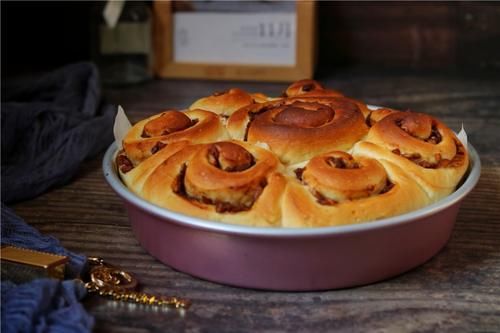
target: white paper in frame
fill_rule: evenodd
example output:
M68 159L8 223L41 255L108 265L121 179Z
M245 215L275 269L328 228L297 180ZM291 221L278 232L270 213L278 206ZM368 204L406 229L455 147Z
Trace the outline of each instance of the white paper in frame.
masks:
M300 1L293 3L295 10L245 13L231 11L221 12L181 12L174 14L172 10L172 3L168 1L154 1L153 8L154 73L160 78L182 78L254 80L288 82L313 76L315 53L315 3L311 1Z

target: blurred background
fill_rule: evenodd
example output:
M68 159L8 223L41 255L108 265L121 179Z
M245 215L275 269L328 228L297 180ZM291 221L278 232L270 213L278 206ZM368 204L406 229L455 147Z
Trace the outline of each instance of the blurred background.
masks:
M317 2L316 7L316 47L315 78L348 68L373 68L460 71L473 72L477 71L500 72L500 4L493 2ZM102 22L103 2L18 2L2 1L2 79L17 75L47 70L69 63L86 60L97 60L99 56L96 45L100 33L96 29ZM126 6L152 7L150 2L128 2ZM132 19L147 21L152 17L150 12ZM120 20L126 19L127 12L125 8ZM233 3L233 6L245 6L240 3Z

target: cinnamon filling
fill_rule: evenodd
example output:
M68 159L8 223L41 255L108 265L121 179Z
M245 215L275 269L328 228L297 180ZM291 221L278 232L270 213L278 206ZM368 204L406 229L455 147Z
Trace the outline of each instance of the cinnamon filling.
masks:
M328 198L318 191L313 189L310 189L310 191L316 199L317 202L322 205L334 205L338 203L338 201ZM385 186L380 190L379 195L389 192L395 185L394 183L393 183L388 179L387 178ZM374 189L370 189L370 191L372 190Z
M464 160L466 152L465 147L457 140L453 140L455 141L456 149L456 153L452 160L444 167L456 167L462 164Z
M263 179L259 182L258 186L251 190L250 194L252 199L250 204L238 204L216 200L211 199L204 196L198 198L190 195L187 193L185 185L185 178L187 166L183 164L179 172L172 185L173 192L187 200L192 202L196 202L201 203L207 205L214 205L217 213L235 213L250 210L255 202L261 194L267 185L267 180Z
M167 144L160 141L158 141L151 149L151 154L155 154L156 153L160 150L167 146Z
M259 182L259 186L254 189L251 194L252 198L251 202L248 206L243 204L237 205L237 204L214 200L202 196L202 201L207 204L211 204L215 206L216 212L221 213L235 213L250 210L255 202L261 194L267 185L267 179L263 179Z
M376 122L371 118L372 114L372 112L370 112L365 120L365 124L369 127L372 127Z
M308 83L310 84L307 84L302 87L302 91L304 92L308 92L314 90L315 86L313 83Z
M294 170L294 172L296 176L297 179L302 182L303 178L302 179L303 175L303 174L305 170L305 168L298 168Z
M388 192L396 185L394 184L388 179L387 178L386 183L384 187L379 193L379 194L383 194Z
M395 149L391 152L397 155L401 156L418 165L424 168L433 169L437 168L439 165L439 163L433 163L422 159L421 155L419 153L403 154L399 149ZM440 155L438 155L439 157L440 159Z
M185 187L185 175L187 167L187 165L183 164L177 176L174 180L172 187L173 192L183 197L188 198L188 196Z
M116 163L119 169L122 173L126 173L130 171L134 168L133 164L130 160L124 153L124 151L121 151L118 155L116 159Z
M249 130L252 124L256 117L268 111L273 109L273 108L281 106L284 102L278 102L280 103L267 105L254 112L249 112L248 114L249 120L246 126L245 131L244 137L243 141L248 141L248 136Z
M438 130L435 124L433 124L429 138L428 137L425 141L433 144L437 144L441 142L442 138L441 134Z
M310 189L310 191L314 197L315 197L317 202L322 205L330 205L330 206L334 205L338 203L338 201L329 198L325 196L320 192L316 190L312 189ZM395 185L396 184L392 183L388 178L385 185L382 189L378 194L380 195L389 192ZM374 190L373 189L372 187L369 191L370 191Z
M338 202L325 196L320 192L312 188L308 187L307 183L303 180L303 174L305 170L305 168L298 168L294 170L296 177L301 183L309 188L309 190L314 197L315 197L317 202L322 205L334 205L338 203Z
M346 161L345 159L337 157L329 156L325 159L325 160L327 164L335 168L342 169L356 169L360 168L359 164L355 161L353 159L349 160Z
M332 199L326 197L318 191L314 190L311 190L311 192L315 197L317 202L322 205L334 205L338 203L338 202Z
M455 140L456 152L455 156L451 160L447 159L443 159L439 153L435 155L436 162L430 162L422 159L421 155L418 153L404 154L397 148L392 150L392 153L403 157L420 166L424 168L431 169L441 168L448 167L454 167L459 166L462 162L464 158L465 153L465 149L461 143Z
M324 89L322 85L315 81L310 79L305 79L296 82L290 85L285 91L282 96L283 97L287 97L294 96L298 95L317 90L322 90Z

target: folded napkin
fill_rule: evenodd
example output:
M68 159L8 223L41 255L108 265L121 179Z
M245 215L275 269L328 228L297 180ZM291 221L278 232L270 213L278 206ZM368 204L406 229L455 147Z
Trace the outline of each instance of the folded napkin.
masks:
M2 243L65 255L70 259L66 278L75 278L85 269L86 258L63 248L57 239L42 234L27 224L2 202L10 203L35 197L53 187L67 183L76 173L82 161L100 152L113 141L112 129L116 108L101 101L98 71L92 63L76 63L37 78L5 83L2 88L1 127L1 171L2 217L1 221ZM90 332L94 321L79 302L87 293L82 283L72 280L38 279L25 284L16 285L13 281L2 280L1 323L2 332Z

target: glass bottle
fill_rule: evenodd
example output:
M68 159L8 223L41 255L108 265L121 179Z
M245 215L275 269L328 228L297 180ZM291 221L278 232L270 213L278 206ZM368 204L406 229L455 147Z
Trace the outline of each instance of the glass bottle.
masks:
M108 86L112 86L132 84L146 81L152 77L151 64L151 12L150 3L146 2L125 1L121 11L116 11L118 18L116 25L112 28L106 22L103 15L106 3L98 3L95 7L93 12L92 33L92 57L99 69L102 83Z

